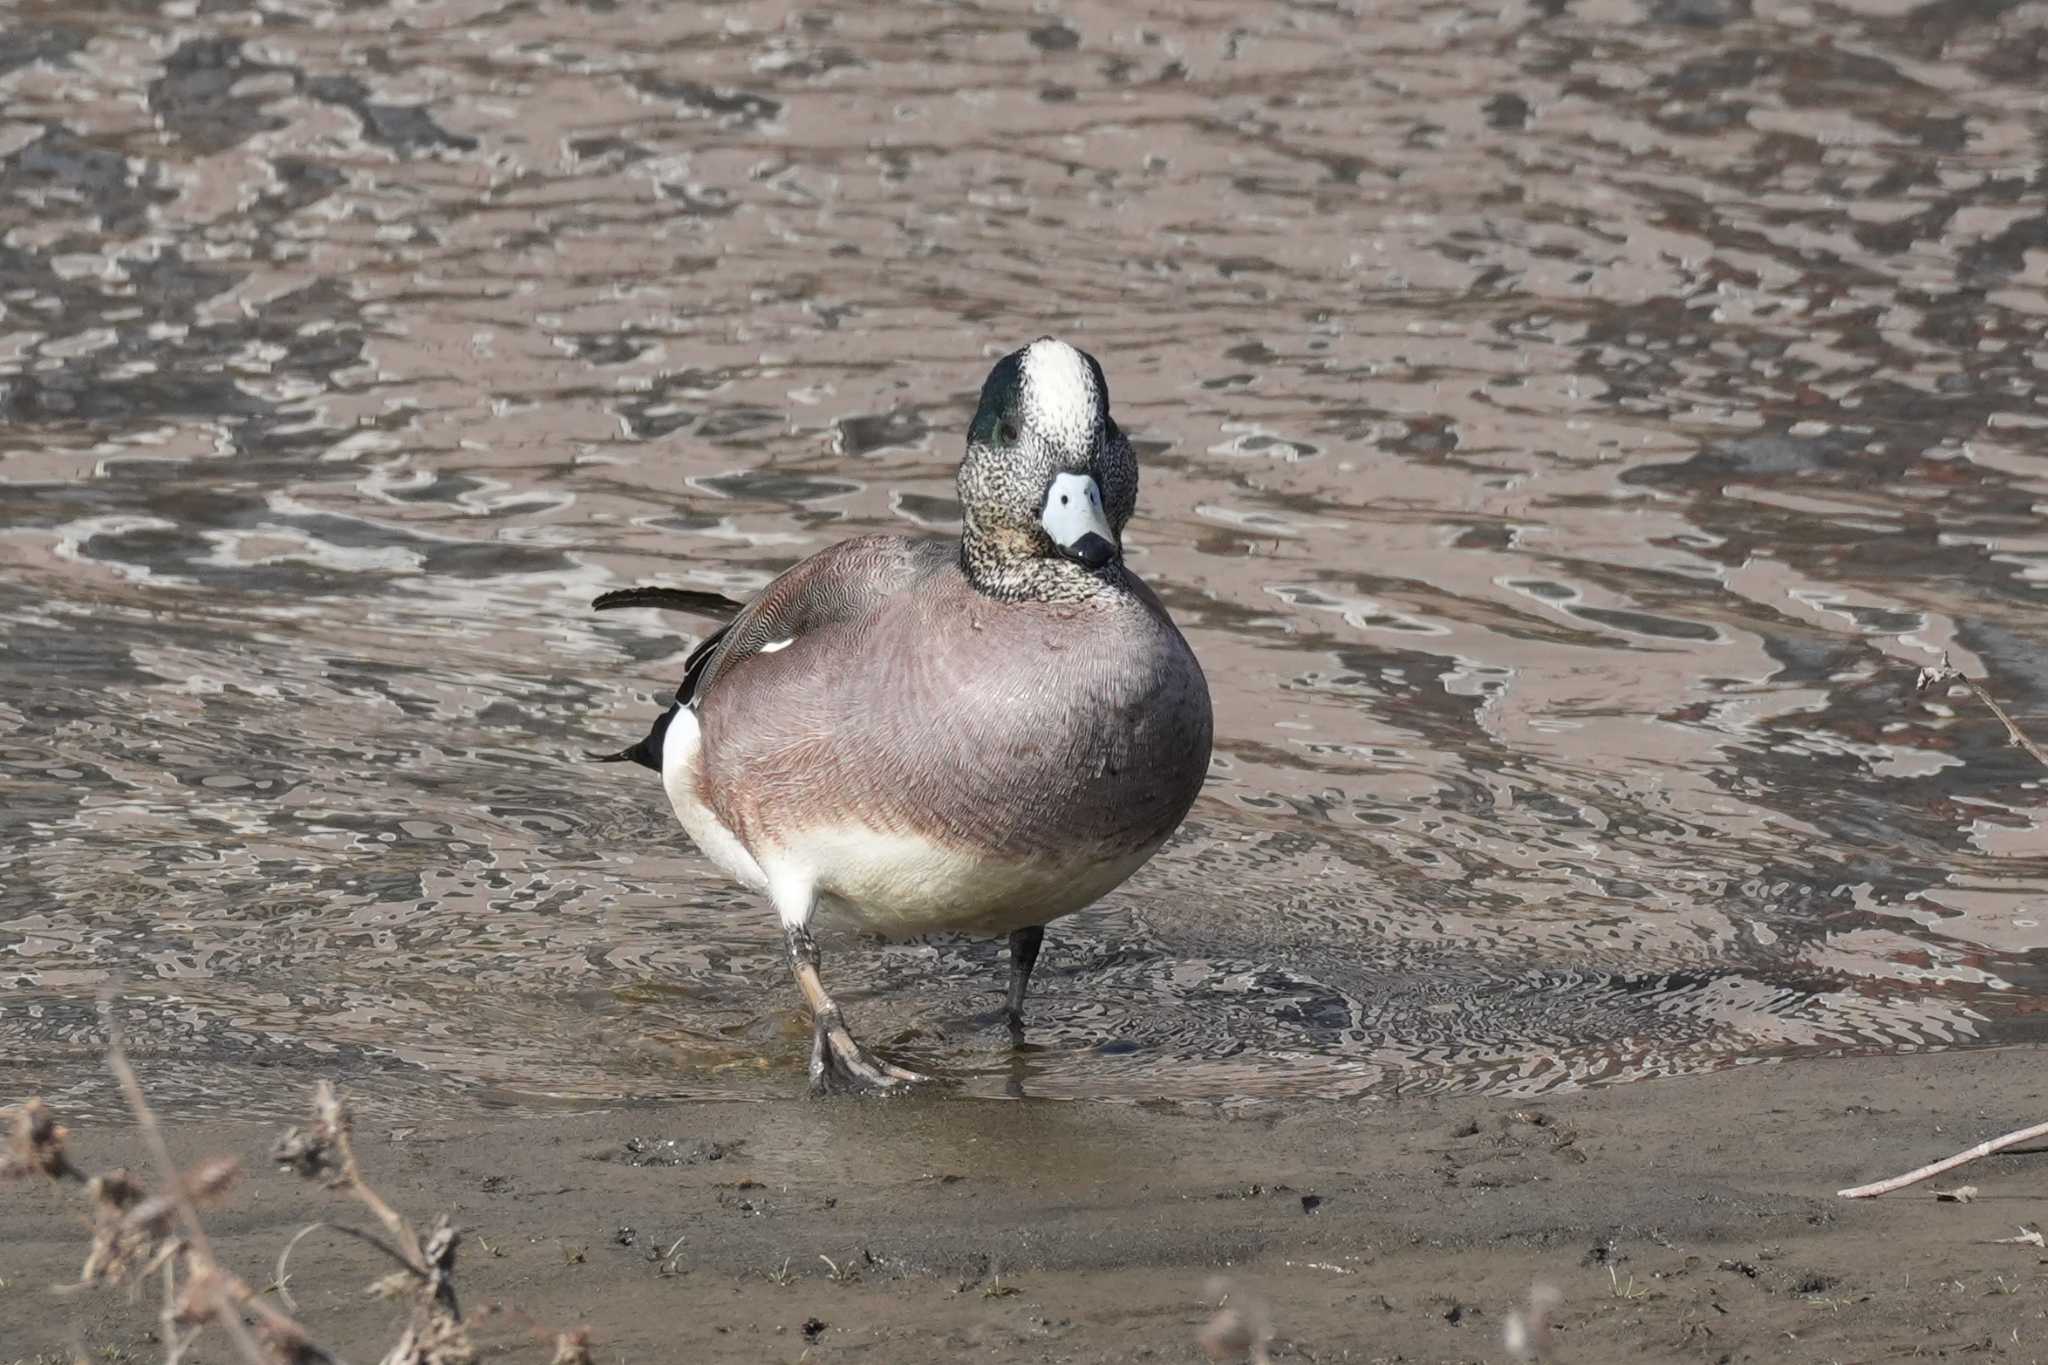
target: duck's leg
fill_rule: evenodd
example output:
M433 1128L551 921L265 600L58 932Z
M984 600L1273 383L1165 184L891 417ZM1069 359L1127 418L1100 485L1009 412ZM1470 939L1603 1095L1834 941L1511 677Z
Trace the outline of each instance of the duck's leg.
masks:
M822 1094L838 1089L887 1093L930 1081L931 1078L875 1058L857 1044L846 1027L840 1009L823 988L819 973L819 952L815 941L803 924L785 924L785 939L792 970L812 1014L814 1031L809 1070L812 1092Z
M1044 926L1032 926L1013 930L1009 936L1010 962L1009 983L1004 1017L1014 1042L1021 1044L1024 1035L1023 1020L1023 1007L1028 987L1045 935Z

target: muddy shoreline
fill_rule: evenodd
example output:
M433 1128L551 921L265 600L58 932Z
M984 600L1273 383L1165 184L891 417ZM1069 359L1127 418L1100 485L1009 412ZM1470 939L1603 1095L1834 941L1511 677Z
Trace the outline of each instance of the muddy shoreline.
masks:
M1928 1185L1877 1201L1839 1201L1834 1189L1907 1169L2048 1112L2048 1071L2033 1047L1883 1058L1808 1060L1562 1094L1537 1103L1465 1097L1366 1105L1269 1103L1234 1111L1183 1106L941 1100L649 1105L555 1118L364 1121L359 1146L373 1183L417 1220L445 1210L467 1231L459 1275L467 1312L502 1303L479 1334L499 1354L545 1359L527 1322L591 1326L599 1360L1194 1361L1216 1276L1271 1313L1276 1360L1502 1361L1501 1324L1537 1281L1560 1289L1555 1359L1581 1361L1944 1358L2036 1360L2048 1343L2048 1261L2038 1249L1993 1242L2040 1218L2042 1155L1995 1156L1968 1168L1974 1203L1936 1203ZM111 1290L57 1298L42 1287L73 1276L85 1248L75 1193L23 1184L0 1203L0 1361L55 1359L79 1343L96 1359L153 1359L154 1310ZM243 1184L209 1222L223 1258L259 1283L294 1230L319 1217L358 1220L342 1200L267 1167L270 1124L185 1123L169 1134L181 1158L232 1152L247 1163ZM357 1244L317 1234L295 1252L289 1284L308 1326L351 1359L376 1357L395 1337L399 1310L360 1293L381 1270ZM89 1168L142 1161L133 1130L94 1126L73 1143Z

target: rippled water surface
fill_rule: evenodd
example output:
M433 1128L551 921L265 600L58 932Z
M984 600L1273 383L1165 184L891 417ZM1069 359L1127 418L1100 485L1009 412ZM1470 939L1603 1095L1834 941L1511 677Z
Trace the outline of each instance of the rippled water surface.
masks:
M861 1035L984 1093L1185 1098L1544 1088L1806 1052L2038 1040L2048 913L2048 777L1967 694L1913 683L1945 651L2034 729L2048 729L2048 342L2048 23L2038 5L1547 0L1531 5L662 5L651 0L14 2L0 6L0 1047L11 1095L41 1088L76 1110L109 1104L95 995L109 979L156 1093L181 1112L291 1109L315 1072L386 1104L536 1106L644 1096L793 1094L807 1036L771 917L683 841L651 774L577 759L641 734L690 646L685 618L586 612L595 592L646 581L742 592L838 537L954 527L953 468L990 357L1053 330L1100 355L1146 468L1132 551L1205 660L1219 714L1214 774L1183 835L1137 879L1050 935L1027 1055L973 1021L1002 984L994 943L828 948L826 971Z

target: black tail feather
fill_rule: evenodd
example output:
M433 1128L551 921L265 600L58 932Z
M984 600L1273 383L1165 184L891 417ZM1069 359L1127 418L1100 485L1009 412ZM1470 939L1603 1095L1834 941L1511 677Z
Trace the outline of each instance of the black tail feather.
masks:
M745 605L715 592L654 586L643 586L606 592L593 600L592 609L600 611L629 607L648 607L679 611L725 621L731 620L743 610Z
M656 719L647 736L636 743L614 753L587 751L585 756L589 761L609 763L631 761L659 773L662 768L662 755L667 729L678 707L673 704Z

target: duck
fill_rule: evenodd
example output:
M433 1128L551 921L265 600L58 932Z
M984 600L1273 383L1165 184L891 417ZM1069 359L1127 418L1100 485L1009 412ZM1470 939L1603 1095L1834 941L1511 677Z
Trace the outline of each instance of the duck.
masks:
M839 542L788 568L746 603L689 588L639 587L604 593L592 607L675 609L719 623L687 656L679 688L641 741L591 758L655 770L679 825L703 856L777 912L790 968L813 1023L808 1072L812 1092L896 1093L932 1081L859 1045L821 979L817 933L836 928L883 939L1007 934L1010 970L1001 1018L1021 1048L1025 999L1049 923L1087 907L1123 883L1159 851L1193 807L1209 769L1214 717L1203 669L1159 598L1125 562L1123 534L1137 504L1138 466L1132 445L1111 415L1108 382L1095 356L1049 335L1002 356L983 382L956 479L963 526L958 538L873 534Z

